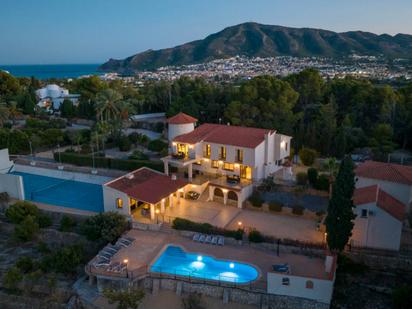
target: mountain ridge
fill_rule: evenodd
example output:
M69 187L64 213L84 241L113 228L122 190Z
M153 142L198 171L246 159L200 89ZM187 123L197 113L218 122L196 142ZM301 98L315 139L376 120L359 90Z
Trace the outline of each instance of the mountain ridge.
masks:
M218 32L209 35L203 39L193 41L173 47L155 50L151 49L136 54L121 60L111 59L98 68L102 71L132 72L143 70L152 70L163 66L193 64L240 55L254 57L294 56L299 57L312 56L336 58L353 54L377 56L381 55L392 58L412 58L412 35L399 33L395 35L383 34L378 35L370 32L361 31L335 32L328 30L309 28L295 28L276 25L266 25L253 22L248 22L225 28Z

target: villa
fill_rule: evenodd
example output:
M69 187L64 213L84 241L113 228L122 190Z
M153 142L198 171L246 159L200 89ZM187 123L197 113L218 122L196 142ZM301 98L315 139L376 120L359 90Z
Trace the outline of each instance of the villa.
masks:
M78 104L78 101L81 95L77 94L69 94L68 90L59 86L55 84L50 84L45 87L35 91L36 95L39 100L37 104L40 108L44 108L48 110L58 110L65 99L66 100L70 100L74 105Z
M275 130L207 123L195 127L197 119L183 113L179 114L167 119L168 127L169 155L163 158L165 175L169 175L169 165L177 168L179 172L186 174L189 182L199 185L201 194L208 186L209 190L209 200L213 201L217 197L222 199L225 205L231 202L235 203L237 207L242 208L242 204L251 194L253 190L253 184L281 170L286 159L290 154L290 146L291 136L280 134Z

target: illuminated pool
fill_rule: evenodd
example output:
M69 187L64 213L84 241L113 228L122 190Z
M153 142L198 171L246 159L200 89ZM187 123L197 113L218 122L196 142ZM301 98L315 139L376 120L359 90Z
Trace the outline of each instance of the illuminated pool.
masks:
M151 267L150 270L152 272L183 276L236 283L248 283L257 279L258 275L257 269L251 265L232 261L216 259L210 256L185 252L182 248L171 245L170 244Z

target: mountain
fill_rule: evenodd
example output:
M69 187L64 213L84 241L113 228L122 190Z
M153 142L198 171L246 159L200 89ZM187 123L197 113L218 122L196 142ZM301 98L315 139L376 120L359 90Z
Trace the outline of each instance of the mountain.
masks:
M412 35L400 34L393 36L387 34L377 35L369 32L355 31L340 33L325 30L308 28L294 28L271 25L266 25L249 22L226 28L201 40L194 41L171 48L156 50L148 50L134 55L122 60L111 59L98 68L103 71L131 72L141 70L152 70L162 66L191 64L240 55L252 57L291 56L303 57L308 56L335 57L348 56L352 54L365 55L383 55L389 57L395 57L412 58Z

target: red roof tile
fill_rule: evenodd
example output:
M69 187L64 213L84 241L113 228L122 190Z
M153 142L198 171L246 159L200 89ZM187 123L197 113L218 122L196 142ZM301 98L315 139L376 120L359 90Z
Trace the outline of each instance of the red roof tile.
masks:
M170 124L185 124L194 123L198 121L199 120L182 112L179 113L167 119L167 122Z
M192 132L175 137L173 141L192 144L197 143L202 141L207 142L226 145L230 145L249 148L254 148L264 141L265 133L274 132L273 130L256 128L236 126L223 125L206 123L199 126Z
M355 172L357 176L368 178L377 179L403 184L412 185L412 167L397 164L387 163L372 161L366 161L357 167Z
M354 191L353 201L355 205L361 205L371 203L376 203L377 206L398 220L403 221L405 217L406 206L401 202L392 196L381 189L377 185L373 185L368 187L358 188Z
M155 204L159 202L164 198L175 192L179 189L185 186L188 182L182 179L173 180L168 176L164 174L145 167L143 167L126 175L105 184L105 185L117 190L123 192L136 199L148 203ZM129 178L132 174L133 178Z

